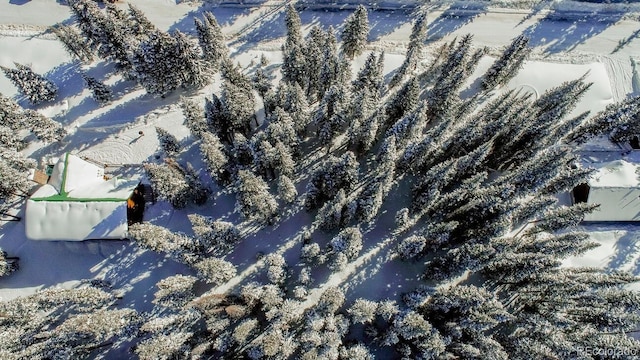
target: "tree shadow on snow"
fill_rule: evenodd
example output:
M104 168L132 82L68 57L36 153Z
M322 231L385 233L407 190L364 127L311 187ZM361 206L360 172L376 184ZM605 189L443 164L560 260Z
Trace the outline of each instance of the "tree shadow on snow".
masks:
M621 270L624 266L629 264L640 252L640 234L634 231L628 232L617 240L615 244L615 252L611 257L610 261L607 264L607 269L614 270ZM640 269L633 268L634 275L640 274Z
M55 67L43 76L49 79L59 86L58 98L62 99L78 95L84 91L84 81L82 77L81 63L77 61L71 61L73 62L64 63Z
M452 4L437 17L434 21L430 22L427 26L428 41L433 41L438 40L472 22L479 16L486 13L488 4L486 3L463 3L459 4Z
M170 26L168 30L171 32L178 30L184 33L193 35L197 34L194 22L195 17L201 19L204 17L203 12L208 11L212 13L224 31L224 27L228 27L232 25L237 21L251 13L256 8L250 7L232 7L219 6L211 4L206 4L195 10L190 11L187 15Z
M529 45L533 47L543 47L545 52L551 54L570 51L582 44L589 39L601 33L611 26L618 22L624 14L622 12L612 13L566 12L553 10L537 23L526 29L523 34L529 37L530 41Z

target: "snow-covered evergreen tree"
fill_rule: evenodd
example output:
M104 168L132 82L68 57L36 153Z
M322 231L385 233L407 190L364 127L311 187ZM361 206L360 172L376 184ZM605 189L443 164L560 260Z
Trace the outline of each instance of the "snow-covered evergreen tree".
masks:
M207 61L208 61L213 70L217 70L220 66L221 62L228 60L228 49L225 43L224 36L218 23L213 14L209 12L205 12L203 21L197 18L194 19L200 46L202 50L202 57Z
M422 54L427 36L427 18L426 14L421 14L416 19L413 25L410 41L406 56L404 61L400 67L396 72L390 81L389 86L391 88L401 83L405 76L415 71L419 62L422 58Z
M359 5L353 14L351 15L345 20L341 38L342 38L342 51L349 59L359 55L363 50L366 45L369 31L369 26L367 12L366 8L362 5Z
M296 83L301 86L305 86L305 70L306 64L301 32L301 22L298 14L291 3L286 9L285 22L287 29L287 37L285 42L282 47L284 57L282 67L283 81L291 83Z
M129 25L128 29L132 32L132 34L138 38L143 38L157 29L155 25L151 22L141 10L129 2L128 7L129 19L128 23Z
M241 133L247 138L251 130L252 123L255 123L255 100L250 87L246 88L238 86L229 81L225 81L222 86L223 90L220 100L222 107L222 113L223 117L229 124L233 130Z
M305 69L306 79L304 88L305 88L308 101L312 103L318 99L318 93L320 86L320 76L323 66L325 34L318 25L312 27L306 38L306 41L304 45L305 65Z
M71 289L52 288L36 292L35 294L0 303L0 310L3 315L2 325L4 330L0 342L0 353L5 358L75 358L96 357L96 350L121 339L130 338L137 330L142 319L134 309L111 309L110 305L114 303L115 297L111 294L93 287L83 287Z
M353 153L347 152L340 158L330 157L321 168L314 172L307 187L307 192L305 200L305 206L309 209L313 209L319 207L338 193L340 189L344 189L345 193L349 192L355 185L358 179L358 163Z
M159 127L155 127L156 132L160 146L165 153L169 156L173 156L177 154L181 150L181 146L179 142L175 136L164 129Z
M197 270L198 274L203 280L216 286L223 284L235 276L237 271L234 265L227 261L222 259L210 257L211 258L206 258L194 264L194 268Z
M49 118L34 110L24 110L24 124L33 134L39 140L46 142L60 141L68 134L62 124Z
M16 68L12 69L5 67L0 67L3 71L6 77L14 84L21 94L25 95L33 105L48 101L54 100L57 95L58 88L53 82L38 74L32 71L31 68L25 65L14 63Z
M216 135L203 131L200 145L200 151L206 164L212 178L219 182L225 184L229 179L230 175L227 169L228 163L228 158L224 150L224 146Z
M156 225L148 223L138 223L129 226L129 237L133 240L140 246L151 250L157 252L167 253L178 259L186 252L190 252L192 245L192 240L185 235L172 232L166 228Z
M240 232L233 223L217 220L213 220L197 214L189 214L188 217L192 225L192 229L195 235L195 243L200 252L212 253L216 255L222 255L231 251L240 240Z
M95 78L87 75L83 73L83 78L87 87L91 90L93 98L100 103L104 104L109 102L112 100L113 96L112 90L106 85Z
M294 202L298 195L298 193L294 183L287 175L282 175L278 177L277 189L278 187L278 194L281 200L286 203L290 203Z
M381 54L377 57L374 52L371 52L365 63L356 76L355 80L352 83L353 92L356 93L363 90L366 88L376 101L382 94L383 86L383 69L381 66L381 59L385 55Z
M267 98L267 94L271 94L273 90L272 89L272 85L270 77L265 74L265 70L260 66L255 72L251 80L254 88L263 99Z
M332 142L336 135L343 130L346 123L348 111L346 94L344 86L340 86L334 85L325 94L314 115L314 121L318 129L319 138L322 143L327 145L327 150L330 151Z
M196 277L177 274L173 276L168 277L161 280L155 286L159 289L154 295L153 303L162 305L164 307L179 309L195 297L194 286L197 280Z
M83 37L75 27L61 24L50 27L51 30L63 44L68 53L74 56L79 60L85 62L90 62L94 59L94 54L89 45L86 38Z
M484 76L481 83L484 90L490 90L497 86L504 85L517 74L523 63L531 51L532 50L528 46L529 39L524 35L518 35L502 54L500 58L495 61Z
M388 117L385 123L388 126L394 123L408 113L415 109L419 105L420 86L417 77L413 77L406 82L387 104L385 111Z
M13 257L9 257L7 253L0 248L0 277L9 275L10 273L15 271L18 269L18 265L17 258Z
M194 43L184 34L178 30L173 33L173 37L175 40L175 46L174 53L177 55L175 60L173 71L177 73L181 80L182 87L189 88L198 88L207 83L208 79L208 76L205 70L205 62L201 60L196 44Z
M322 62L322 67L320 72L318 92L317 95L317 99L322 99L327 90L333 85L336 85L338 81L339 60L336 33L331 25L326 32L324 47L324 54Z
M237 207L246 218L254 218L267 223L272 223L277 213L278 207L274 197L270 194L268 186L263 180L247 170L238 171L236 187L237 195Z
M160 198L169 201L175 208L183 208L190 200L191 194L191 190L186 180L184 172L176 165L168 164L163 165L151 164L146 164L144 167L153 187L154 191Z
M176 63L180 56L176 52L177 47L175 39L170 35L159 30L156 30L149 34L148 38L140 42L131 54L129 59L133 67L133 73L138 82L142 85L149 94L160 95L164 95L178 88L181 84L181 77L176 68L180 65Z
M205 186L200 179L199 172L193 167L191 163L187 162L186 167L181 169L185 176L185 180L190 190L189 196L191 201L198 205L202 205L206 203L209 197L210 193L210 189Z
M190 99L186 98L181 98L181 102L180 104L183 115L185 119L184 123L190 131L194 138L202 140L205 133L209 131L209 125L205 117L204 109L200 106L194 101Z

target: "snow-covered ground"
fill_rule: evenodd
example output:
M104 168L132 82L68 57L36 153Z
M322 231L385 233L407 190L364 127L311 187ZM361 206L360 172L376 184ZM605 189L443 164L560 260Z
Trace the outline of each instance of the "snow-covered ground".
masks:
M33 145L26 152L35 159L57 156L66 151L78 152L99 162L111 164L135 164L154 159L158 146L154 126L165 128L182 140L188 136L188 130L183 126L178 94L161 99L145 95L143 90L107 76L103 65L92 67L75 63L45 29L56 23L70 21L70 11L64 3L50 0L12 1L0 3L0 66L12 66L13 61L32 65L36 72L44 74L60 85L61 93L57 102L37 109L63 123L70 133L63 144ZM429 49L463 34L473 33L475 46L488 46L492 56L519 34L527 34L535 47L531 60L508 86L537 93L588 73L587 80L595 83L576 110L597 112L612 102L640 93L640 78L632 60L640 55L640 24L630 13L610 12L591 13L489 8L453 10L441 4L429 13ZM0 279L0 299L11 299L50 286L75 286L82 279L106 279L123 291L123 303L141 310L148 310L156 281L170 275L191 272L186 267L158 254L138 249L126 242L94 241L79 243L25 241L23 222L8 222L0 228L0 247L20 259L20 271ZM285 31L281 2L267 1L263 7L217 6L213 3L136 0L135 4L161 29L176 29L193 34L193 18L205 10L213 11L223 26L234 52L235 59L245 68L264 55L273 65L281 62L280 41ZM367 240L361 257L345 270L318 280L323 286L343 285L353 297L375 294L375 298L394 298L415 287L416 279L404 275L417 272L407 264L388 261L388 242L380 234L386 233L396 211L386 208L387 214L364 236ZM226 287L255 276L255 257L257 253L283 253L290 264L295 264L299 256L300 234L296 233L301 222L310 223L309 215L297 209L276 228L256 233L248 226L243 229L247 237L227 259L237 265L240 275ZM628 270L640 276L640 228L629 224L583 225L602 246L578 258L567 259L566 265L585 265ZM386 52L385 72L389 73L401 64L411 30L409 9L370 12L371 34L369 48ZM87 72L113 86L116 100L107 106L99 106L84 88L79 70ZM159 224L187 231L186 213L159 203L148 210L147 218ZM339 26L351 11L324 11L316 6L300 12L306 31L314 24ZM227 219L235 219L231 195L217 194L216 207L194 211ZM17 99L24 107L32 107L20 98L12 84L4 77L0 77L0 93ZM191 96L202 99L218 88L215 84ZM480 63L478 75L491 64L487 57ZM366 54L355 60L358 67L364 63ZM621 157L617 152L602 157ZM321 243L329 239L313 239Z

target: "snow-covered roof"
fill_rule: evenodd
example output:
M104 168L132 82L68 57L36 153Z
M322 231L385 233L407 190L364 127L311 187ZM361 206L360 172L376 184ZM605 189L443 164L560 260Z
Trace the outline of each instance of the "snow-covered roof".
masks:
M123 180L116 178L105 180L103 169L74 155L67 154L58 161L48 182L36 191L27 202L25 217L26 237L33 240L72 240L77 241L91 239L125 239L128 228L127 223L127 201L138 184L138 180Z
M592 175L589 181L590 188L638 188L640 192L640 179L638 173L639 165L628 162L624 160L618 160L599 164L591 165L599 169Z

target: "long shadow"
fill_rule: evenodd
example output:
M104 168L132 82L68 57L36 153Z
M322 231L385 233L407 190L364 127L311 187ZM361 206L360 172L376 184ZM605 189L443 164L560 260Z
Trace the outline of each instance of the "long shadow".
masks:
M628 37L620 40L614 49L611 53L612 54L613 54L621 50L625 47L629 45L633 40L638 39L640 38L640 29L639 29L635 31Z
M640 252L640 234L634 231L630 231L616 241L615 248L615 252L607 265L607 269L614 270L619 270L632 261ZM639 275L640 268L633 269L634 275Z
M194 22L195 17L202 19L204 11L210 11L215 17L221 27L226 27L230 26L243 16L247 16L254 8L241 6L236 7L230 6L220 6L205 3L202 6L195 10L190 11L187 15L170 26L168 30L171 32L177 30L187 34L196 34Z
M488 3L469 3L467 4L453 4L443 12L432 22L428 24L427 31L429 41L435 41L445 36L470 23L479 16L487 12Z
M604 13L570 12L554 10L550 12L536 24L531 26L522 33L530 38L530 46L535 47L544 47L545 52L551 54L562 52L570 51L591 38L599 34L620 20L624 14L622 13Z

